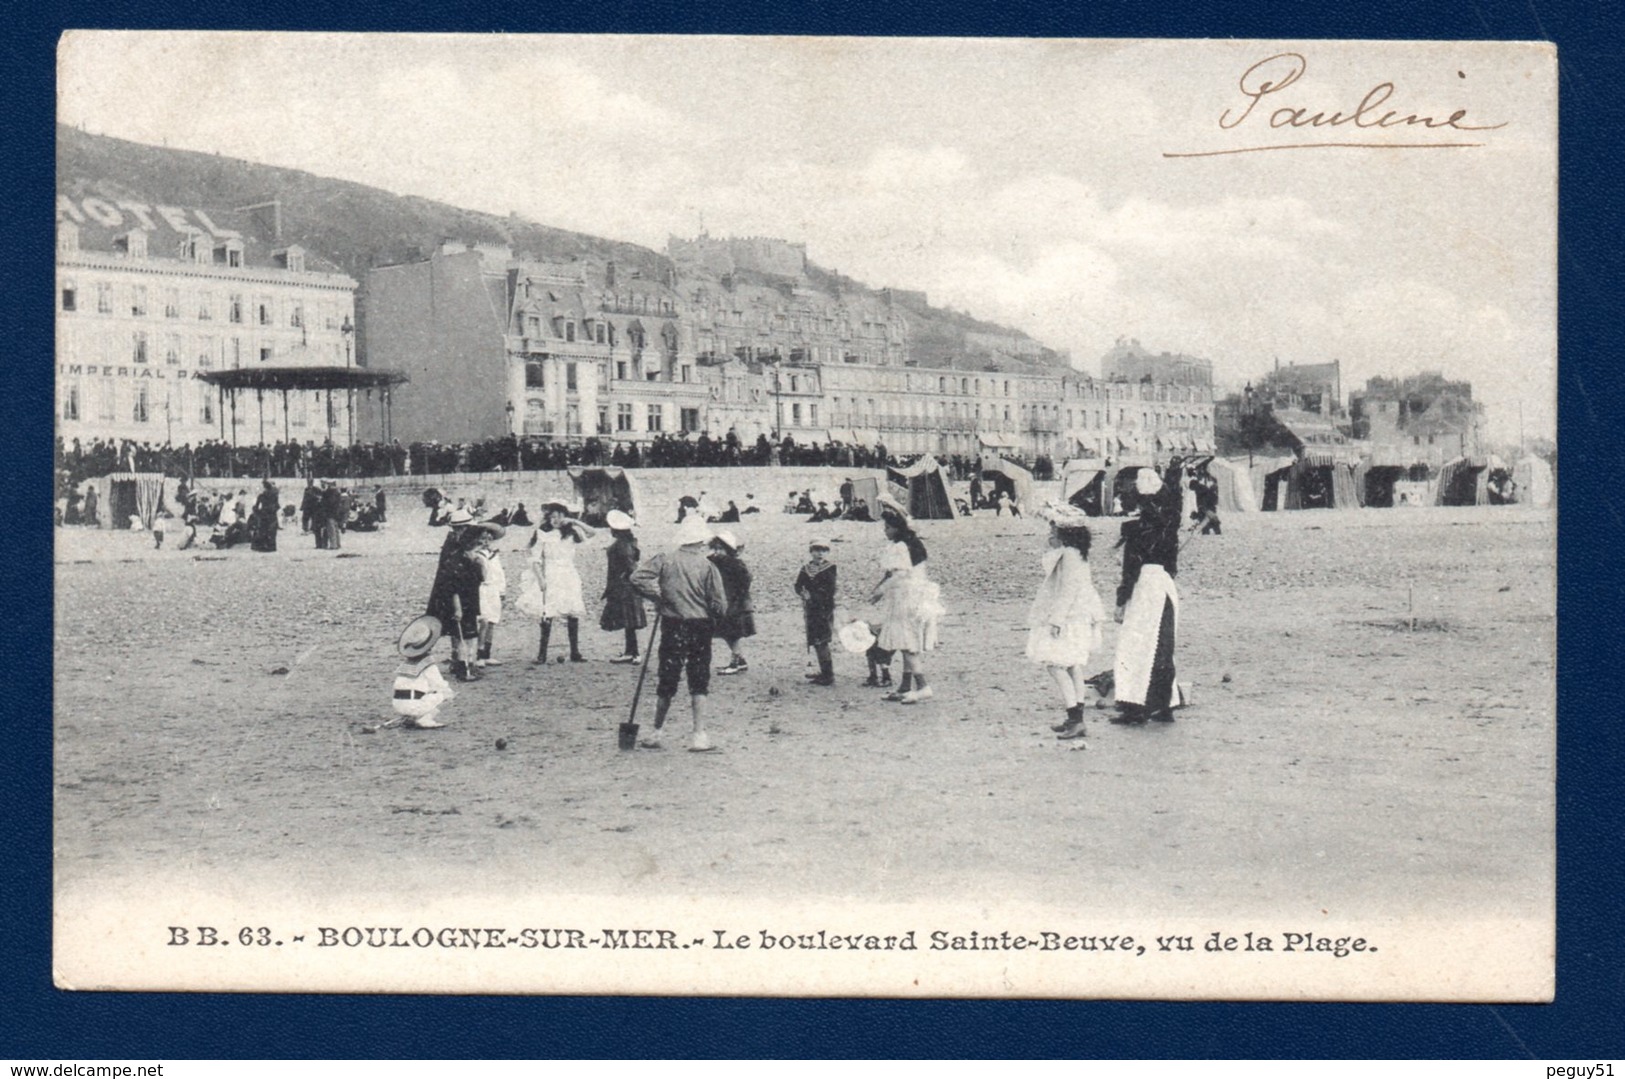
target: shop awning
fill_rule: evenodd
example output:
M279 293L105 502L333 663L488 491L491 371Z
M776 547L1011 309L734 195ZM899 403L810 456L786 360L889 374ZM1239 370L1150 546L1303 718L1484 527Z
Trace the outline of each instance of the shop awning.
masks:
M845 428L829 428L827 431L827 437L829 442L837 442L849 445L854 444L856 441L853 430Z
M982 446L992 448L1019 448L1021 443L1012 436L997 432L978 432L978 440Z
M857 444L866 447L873 447L880 442L878 432L872 429L859 429L853 428L852 433Z

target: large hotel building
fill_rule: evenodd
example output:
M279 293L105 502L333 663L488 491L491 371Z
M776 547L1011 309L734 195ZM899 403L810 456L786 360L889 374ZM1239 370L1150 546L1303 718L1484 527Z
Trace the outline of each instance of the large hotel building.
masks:
M296 246L278 244L279 207L226 212L59 194L57 202L56 302L56 430L64 440L127 439L152 445L198 443L212 439L252 444L265 441L343 439L351 428L345 400L311 391L225 396L198 376L204 372L256 366L341 367L353 362L355 281Z

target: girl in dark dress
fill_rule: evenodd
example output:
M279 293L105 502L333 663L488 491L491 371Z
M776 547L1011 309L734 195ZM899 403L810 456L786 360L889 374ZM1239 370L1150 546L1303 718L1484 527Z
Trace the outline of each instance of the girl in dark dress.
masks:
M277 487L268 479L263 482L262 490L257 499L251 517L251 546L254 551L273 552L277 550L277 535L280 523L280 511Z
M629 515L619 511L610 511L606 520L614 539L606 552L608 561L605 587L602 597L605 603L600 622L601 628L607 631L623 630L625 637L623 653L610 661L614 663L633 663L639 656L637 632L647 624L642 598L630 586L630 579L640 560L640 551L632 530L635 523Z
M727 598L727 614L716 623L714 635L726 641L731 653L730 662L716 672L721 675L735 675L748 671L748 665L739 647L742 639L754 636L756 632L750 593L752 576L739 556L743 545L731 531L721 530L713 537L711 559L721 573Z

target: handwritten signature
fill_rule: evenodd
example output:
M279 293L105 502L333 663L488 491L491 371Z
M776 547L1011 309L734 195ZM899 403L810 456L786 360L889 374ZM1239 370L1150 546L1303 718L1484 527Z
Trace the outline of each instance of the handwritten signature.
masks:
M1468 123L1468 111L1460 107L1443 116L1385 107L1397 91L1393 82L1383 81L1370 88L1352 109L1326 109L1292 103L1288 98L1274 97L1298 81L1308 69L1307 59L1300 53L1284 52L1256 62L1242 73L1237 86L1247 103L1238 109L1226 108L1217 122L1221 129L1234 131L1256 114L1261 120L1270 106L1266 122L1271 129L1297 129L1350 128L1361 131L1419 127L1426 130L1448 129L1463 132L1489 131L1505 127L1506 123L1480 124ZM1164 157L1203 157L1286 149L1337 148L1351 147L1385 149L1464 148L1482 146L1482 142L1313 141L1269 144L1191 153L1163 153ZM1267 97L1272 100L1259 109Z

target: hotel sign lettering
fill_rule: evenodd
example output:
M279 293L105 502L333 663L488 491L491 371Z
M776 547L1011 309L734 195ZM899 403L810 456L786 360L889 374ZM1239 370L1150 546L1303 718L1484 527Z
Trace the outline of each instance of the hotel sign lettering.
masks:
M58 363L58 374L66 376L144 378L187 380L201 379L204 372L196 370L189 372L184 368L174 368L172 375L169 368L138 365L115 365Z
M164 205L153 205L131 200L109 200L96 197L87 197L76 201L65 194L58 194L56 204L58 216L80 224L91 221L108 228L128 227L154 231L165 225L177 232L188 235L206 232L219 239L241 238L238 230L223 228L214 223L205 211Z

